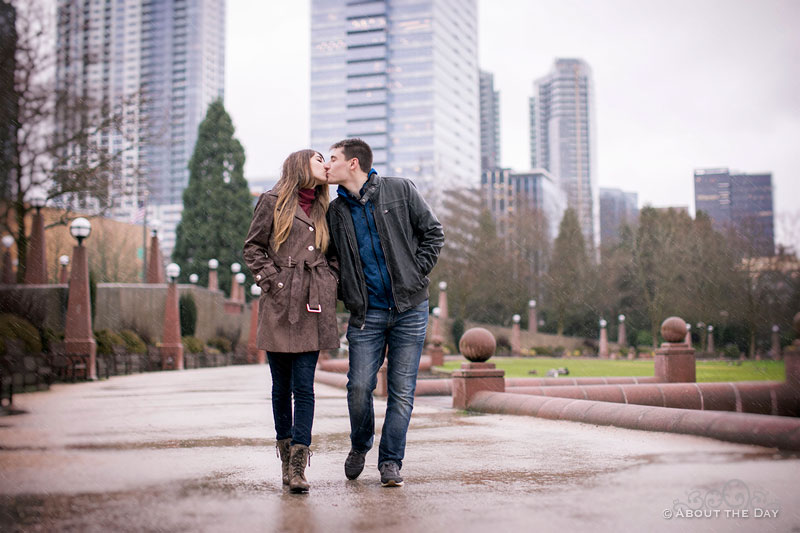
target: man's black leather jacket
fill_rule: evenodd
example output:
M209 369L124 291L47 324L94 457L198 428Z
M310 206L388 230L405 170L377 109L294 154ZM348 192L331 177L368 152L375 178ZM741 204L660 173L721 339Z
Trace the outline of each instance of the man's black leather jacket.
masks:
M387 265L395 304L398 312L403 312L418 305L428 298L428 275L435 265L444 242L444 236L442 226L412 182L404 178L382 177L373 173L360 200L364 204L369 201L373 203L373 213ZM338 259L340 272L338 295L350 312L350 324L357 328L363 326L368 305L368 296L350 208L345 199L338 197L331 202L327 215L331 238L328 255Z

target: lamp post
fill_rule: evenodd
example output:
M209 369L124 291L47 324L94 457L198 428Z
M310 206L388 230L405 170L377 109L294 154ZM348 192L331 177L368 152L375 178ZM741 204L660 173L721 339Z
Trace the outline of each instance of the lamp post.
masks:
M229 299L233 301L238 301L238 286L237 279L236 275L240 272L242 266L238 263L233 263L230 268L233 275L231 279L231 287Z
M180 274L180 267L175 263L170 263L166 268L166 273L168 280L167 294L165 306L162 340L160 351L162 359L162 370L176 369L181 371L184 367L183 360L183 347L180 334L179 304L177 284L177 279Z
M704 332L707 325L703 322L698 322L696 325L698 332L699 341L701 345L701 352L704 353L706 352L706 347L707 335L704 335Z
M512 317L511 349L513 355L521 355L521 339L520 324L521 318L519 314L514 314Z
M35 213L33 216L30 244L27 257L25 264L25 284L47 284L47 272L46 253L44 237L44 223L41 211L46 202L46 197L41 192L37 192L29 200L31 206L35 208Z
M538 333L538 327L539 323L537 319L537 301L534 299L530 299L528 303L529 316L528 327L529 331L533 333Z
M65 255L60 255L59 262L61 266L60 270L59 279L59 283L64 284L68 284L69 273L68 275L69 256Z
M691 331L691 324L687 322L686 325L686 334L684 342L690 347L692 346Z
M599 357L604 358L608 358L609 356L607 328L607 321L604 319L600 319L599 323L600 329L599 353Z
M70 225L70 234L79 242L73 249L72 266L69 283L67 312L65 324L65 352L72 359L85 359L86 378L92 380L97 379L96 370L96 344L92 331L91 304L90 296L88 260L86 250L81 242L91 234L91 224L86 218L78 217Z
M446 294L448 283L442 280L438 285L439 291L438 302L438 306L440 310L440 318L445 322L449 317L448 307L447 292Z
M715 352L713 332L714 328L713 325L707 325L707 352L711 354Z
M199 276L195 273L194 273L189 276L189 280L191 284L197 284L199 279Z
M243 303L245 302L244 285L246 278L244 273L240 272L235 275L235 278L237 286L237 300Z
M13 237L10 235L5 235L2 239L2 243L5 249L3 261L2 283L11 285L15 283L14 269L11 256L11 248L15 242Z
M218 290L218 274L217 270L219 266L219 263L217 259L210 259L208 262L209 272L209 276L208 289L214 291Z
M430 342L428 346L428 354L430 355L432 367L441 367L444 363L444 352L442 347L443 337L441 330L442 326L441 321L441 307L435 307L432 311L432 330L430 336Z
M253 297L251 301L251 306L250 329L248 339L248 362L262 364L266 364L266 351L258 349L257 340L259 305L260 296L262 292L261 288L256 283L250 286L250 292Z
M772 332L771 337L771 357L775 360L780 360L781 358L780 333L780 329L778 325L773 325L771 329Z
M618 335L618 343L620 350L624 349L627 345L626 326L625 324L626 318L624 314L620 314L618 317L619 324Z

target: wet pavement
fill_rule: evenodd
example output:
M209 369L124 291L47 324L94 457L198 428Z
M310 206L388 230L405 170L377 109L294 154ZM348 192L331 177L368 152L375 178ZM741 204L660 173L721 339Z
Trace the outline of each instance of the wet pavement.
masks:
M699 437L638 431L516 416L471 414L450 409L450 397L419 397L414 411L402 473L407 483L401 488L381 488L377 468L377 448L367 456L367 469L357 481L346 481L342 466L349 447L345 391L318 383L312 464L306 473L312 488L309 495L291 495L280 483L280 463L275 456L267 366L241 366L122 376L99 382L54 386L50 391L15 396L15 407L25 413L0 418L0 531L380 531L396 527L406 531L727 531L800 531L800 457L764 448L726 443ZM383 413L385 401L376 400L376 413Z

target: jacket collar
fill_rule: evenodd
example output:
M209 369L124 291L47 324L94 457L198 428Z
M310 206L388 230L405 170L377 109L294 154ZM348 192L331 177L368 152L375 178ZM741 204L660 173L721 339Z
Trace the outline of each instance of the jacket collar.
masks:
M305 223L313 226L314 224L313 220L309 216L308 217L300 206L299 201L295 211L295 218L299 219ZM276 198L279 196L275 190L271 190L265 193Z
M368 175L368 178L362 187L360 193L360 197L357 197L350 193L346 188L341 185L338 186L337 191L338 195L347 200L365 205L377 192L382 178L375 169L371 169Z

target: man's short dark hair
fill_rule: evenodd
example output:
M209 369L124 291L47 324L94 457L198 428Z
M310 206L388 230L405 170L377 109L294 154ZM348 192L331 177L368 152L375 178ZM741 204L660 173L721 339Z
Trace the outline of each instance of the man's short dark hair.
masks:
M346 160L354 158L358 159L361 170L368 174L371 169L373 157L371 147L365 142L358 138L345 139L334 144L329 148L332 150L341 148Z

